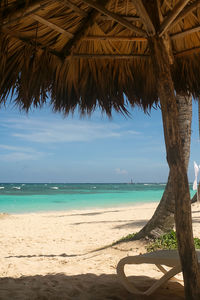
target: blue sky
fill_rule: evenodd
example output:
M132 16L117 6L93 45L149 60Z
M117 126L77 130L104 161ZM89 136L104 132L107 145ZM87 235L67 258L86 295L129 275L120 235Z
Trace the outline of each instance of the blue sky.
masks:
M27 114L14 107L10 104L7 108L1 107L0 114L0 170L0 182L122 182L130 182L131 178L136 182L167 182L168 173L161 116L160 110L152 110L149 116L144 114L142 110L137 108L131 111L132 117L128 118L114 112L113 117L110 121L106 116L102 116L100 112L96 112L89 118L80 119L78 114L64 118L62 114L54 113L47 107L31 111ZM188 174L191 182L194 178L193 163L194 159L200 165L200 145L198 135L198 127L197 104L193 103L193 114L191 156Z

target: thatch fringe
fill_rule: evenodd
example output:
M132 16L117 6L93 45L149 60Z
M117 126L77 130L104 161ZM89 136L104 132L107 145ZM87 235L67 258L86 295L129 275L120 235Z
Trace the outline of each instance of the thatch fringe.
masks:
M120 18L133 17L131 22L140 29L145 30L132 1L101 1L101 6L105 4L108 11L112 12L111 16L106 19L87 4L81 0L71 0L72 5L67 5L67 1L51 1L41 9L39 4L45 1L22 1L9 0L0 2L0 102L3 103L12 95L18 105L22 108L28 110L32 105L40 106L47 102L49 96L54 110L61 111L66 114L74 111L77 106L81 114L90 113L98 106L110 116L113 109L123 113L127 114L127 100L132 106L139 105L147 112L154 104L158 105L157 86L157 76L152 67L147 38L142 38L129 28L111 18L113 14L122 15ZM189 29L198 27L197 20L200 16L200 7L189 4L185 11L192 6L190 13L185 15L184 23L181 19L169 28L169 39L171 38L171 49L174 60L172 71L175 88L177 92L191 93L196 99L200 94L200 50L200 33L195 29L195 33ZM33 5L37 5L38 20L43 19L48 21L41 23L33 18L27 13ZM166 1L161 1L160 11L164 17L171 13L170 7ZM52 26L48 27L48 22L50 22L62 30L54 30ZM103 36L117 37L117 39L103 39ZM17 21L13 20L13 15L17 15ZM177 1L173 1L171 5L176 6ZM92 23L88 18L92 14ZM68 35L62 34L66 30ZM187 52L193 48L197 50ZM96 38L87 39L87 36ZM192 13L195 9L195 17ZM181 31L186 33L180 35ZM120 41L119 37L123 37Z

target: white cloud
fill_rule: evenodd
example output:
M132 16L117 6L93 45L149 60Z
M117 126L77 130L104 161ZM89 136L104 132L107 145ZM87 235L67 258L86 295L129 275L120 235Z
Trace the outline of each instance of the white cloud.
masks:
M5 150L6 150L6 152L0 154L0 160L7 161L17 161L32 160L36 160L44 156L44 153L36 151L35 149L27 147L22 147L6 145L0 144L0 149Z
M37 160L39 158L38 155L25 153L19 152L13 152L15 153L4 154L0 155L0 160L9 161L9 162L12 161L16 161L33 160Z
M34 150L33 148L25 147L12 146L8 145L0 144L0 149L2 149L10 151L16 151L29 152L33 152Z
M129 174L128 173L128 171L124 169L116 168L115 170L116 174L121 175Z
M38 119L24 119L19 120L13 119L6 120L2 126L8 127L13 129L12 136L28 141L34 142L45 143L71 142L89 141L99 139L121 137L120 126L112 123L108 124L101 124L93 122L85 121L62 121L54 121L53 123L49 121L45 121Z
M139 135L140 133L140 132L132 130L128 130L127 133L128 134L135 135Z

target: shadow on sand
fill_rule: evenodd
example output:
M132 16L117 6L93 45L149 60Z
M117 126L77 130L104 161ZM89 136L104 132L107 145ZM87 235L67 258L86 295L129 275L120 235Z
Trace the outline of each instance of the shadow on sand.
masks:
M136 221L128 220L124 220L106 221L108 220L104 221L105 220L101 221L94 221L80 222L72 223L69 225L74 225L91 224L104 224L108 223L106 224L113 223L123 223L129 221L131 222L125 224L114 226L113 228L117 229L126 228L139 227L144 226L147 222L147 220L140 220Z
M92 216L99 215L107 213L120 212L123 210L107 210L105 211L95 212L79 213L67 214L63 215L53 216L54 217L60 218L61 217L66 217L66 218L70 216ZM43 217L50 218L52 217L52 215L48 216L50 215L46 216ZM57 202L59 201L55 201L53 202Z
M98 276L94 274L86 274L67 276L64 274L52 274L43 276L39 275L33 276L24 276L16 279L8 277L4 278L0 278L0 299L3 300L133 300L135 299L140 300L144 299L153 300L168 300L166 299L180 300L184 300L183 286L179 283L173 281L169 282L158 290L151 297L145 297L135 296L131 294L120 284L116 275L103 274ZM129 278L134 281L136 286L141 289L144 290L151 285L155 281L145 276L138 276Z
M128 222L124 224L115 226L112 228L116 229L131 228L139 227L143 227L147 222L147 220L143 219L145 220L141 220L133 221L131 219L131 222Z

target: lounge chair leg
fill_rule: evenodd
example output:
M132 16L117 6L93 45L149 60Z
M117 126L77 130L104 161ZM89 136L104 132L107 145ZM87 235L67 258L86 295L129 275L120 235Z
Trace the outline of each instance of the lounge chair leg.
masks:
M156 264L157 268L163 273L165 274L169 271L166 269L161 265ZM171 280L178 281L182 281L182 280L174 276L174 277L171 278Z
M179 264L175 266L170 270L168 271L164 269L160 264L161 270L164 274L161 278L154 283L151 287L144 292L143 292L139 290L130 282L126 276L124 271L124 267L127 263L130 264L134 264L134 262L132 258L131 257L127 257L121 260L120 260L117 266L117 273L122 283L126 288L128 291L134 294L140 295L144 295L148 296L151 294L159 287L177 274L181 272L181 265Z
M126 258L125 258L121 260L120 260L117 266L117 273L122 283L130 293L136 294L139 295L144 295L144 293L136 288L133 284L129 282L126 276L124 271L124 267L126 263Z
M150 295L151 294L159 287L173 277L177 274L181 272L181 270L182 270L180 265L173 267L172 269L165 273L165 275L164 275L151 286L145 293L146 295Z

